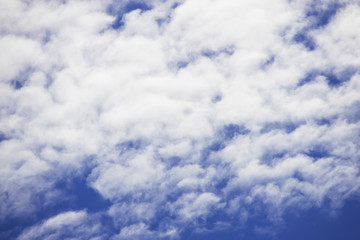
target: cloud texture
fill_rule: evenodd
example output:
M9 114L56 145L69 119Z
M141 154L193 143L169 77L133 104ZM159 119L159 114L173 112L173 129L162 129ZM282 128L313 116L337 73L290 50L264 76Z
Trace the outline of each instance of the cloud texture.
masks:
M19 223L3 232L1 236L22 239L179 239L185 231L214 231L244 225L261 207L271 222L281 222L282 215L291 208L300 211L313 207L326 208L331 212L338 210L349 196L359 193L360 121L360 6L358 1L265 0L189 0L145 1L55 0L15 1L0 0L0 221L4 223L11 220ZM101 208L88 205L98 195ZM85 200L80 190L93 196Z

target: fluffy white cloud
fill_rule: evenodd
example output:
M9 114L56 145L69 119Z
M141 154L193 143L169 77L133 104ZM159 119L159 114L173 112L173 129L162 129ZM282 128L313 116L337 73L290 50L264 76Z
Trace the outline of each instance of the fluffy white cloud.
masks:
M56 184L66 178L85 178L90 187L110 202L110 207L102 213L111 217L115 228L114 239L174 238L183 231L182 226L221 212L246 220L248 208L257 200L268 206L270 219L276 220L289 208L321 207L329 198L334 209L339 207L346 198L359 190L359 106L360 102L359 49L360 34L358 30L360 6L354 1L341 1L325 24L319 24L319 18L330 8L335 6L333 1L221 1L217 0L157 1L17 1L1 1L0 64L0 174L0 220L6 220L9 216L21 218L38 212L40 205L56 206L64 202L68 194ZM39 238L60 239L63 230L76 227L75 233L102 236L101 229L90 214L82 211L61 214L25 230L19 239Z
M95 240L106 239L106 234L102 231L101 226L97 219L83 211L77 212L70 211L70 212L61 213L49 219L42 223L25 230L18 238L19 240L24 239L79 239L90 239Z

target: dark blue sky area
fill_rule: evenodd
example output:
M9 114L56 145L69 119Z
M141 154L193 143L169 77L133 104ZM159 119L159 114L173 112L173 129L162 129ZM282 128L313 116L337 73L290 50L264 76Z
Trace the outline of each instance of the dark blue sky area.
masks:
M181 239L198 240L202 239L213 240L217 239L232 240L244 239L249 240L271 239L280 240L286 240L290 239L295 240L316 240L320 239L333 240L343 239L350 240L358 240L360 235L360 198L353 198L345 202L346 203L339 212L337 216L329 216L329 209L323 209L313 208L309 210L303 211L296 209L291 210L284 217L284 221L279 224L275 224L268 220L266 210L255 210L245 224L240 223L240 217L232 216L231 218L220 211L206 219L198 219L197 224L189 227L186 231L181 234ZM54 206L54 209L47 209L36 214L35 219L23 219L20 224L19 219L8 219L0 223L0 239L14 239L24 228L28 227L37 222L36 220L46 219L52 216L66 211L87 209L88 212L95 212L105 210L109 207L109 202L105 201L95 192L87 187L84 181L80 179L76 179L71 182L72 187L69 191L76 194L77 198L72 201ZM216 223L221 221L229 223L233 226L229 228L208 231L199 233L194 230L194 226L204 226L209 229L215 229ZM102 225L116 233L119 229L115 229L109 218L102 218ZM266 233L260 233L254 229L265 229ZM162 218L168 216L158 216ZM158 221L163 221L159 218Z
M293 212L284 217L284 222L278 225L272 225L266 220L266 214L261 214L253 219L249 219L247 224L243 228L239 228L236 230L228 230L203 233L199 234L188 232L184 233L182 239L197 240L203 239L212 240L216 240L220 239L227 240L240 240L238 239L255 240L269 239L280 240L318 240L322 239L331 240L359 240L360 234L360 199L353 199L347 201L337 216L330 216L329 211L325 211L324 209L313 208L306 211L300 211L295 214ZM269 234L265 233L261 233L254 231L257 227L265 229ZM232 229L237 229L234 225ZM263 224L268 224L267 226Z

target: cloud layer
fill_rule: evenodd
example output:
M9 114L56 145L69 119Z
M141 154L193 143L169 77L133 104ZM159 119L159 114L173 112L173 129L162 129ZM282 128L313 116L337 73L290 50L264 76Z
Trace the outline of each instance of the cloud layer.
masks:
M6 229L2 236L23 239L62 239L73 237L80 239L178 239L186 231L214 231L244 224L256 214L256 209L263 208L270 222L281 222L282 215L290 209L302 210L315 207L336 211L350 195L359 194L360 121L360 48L360 5L355 1L304 1L266 0L220 1L216 0L92 1L73 0L69 1L4 1L0 2L0 73L0 183L0 222L15 221L14 227ZM98 206L89 204L97 197Z

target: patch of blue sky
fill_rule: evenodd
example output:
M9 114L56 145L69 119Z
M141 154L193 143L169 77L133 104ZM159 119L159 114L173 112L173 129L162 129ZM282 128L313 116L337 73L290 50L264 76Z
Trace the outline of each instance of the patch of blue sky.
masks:
M111 27L116 30L120 29L124 26L123 17L126 14L130 12L135 10L139 10L142 12L148 11L152 9L152 7L145 2L147 1L129 1L129 2L125 4L125 6L119 8L117 2L115 2L108 7L107 9L107 13L116 17L116 18L112 24Z
M242 207L246 206L246 217L242 215L241 210L232 209L231 212L220 210L213 210L211 214L205 218L199 219L198 222L203 226L202 229L193 229L191 225L181 234L181 239L199 240L202 239L223 239L227 240L244 239L254 240L257 239L264 239L264 236L257 231L257 229L261 228L265 229L272 225L274 233L276 225L268 218L269 214L268 210L264 204L256 198L252 204L253 205L246 205L245 203L241 203Z
M52 84L54 81L53 76L52 78L51 74L46 74L46 79L45 86L43 87L48 88L52 85Z
M261 134L264 134L270 132L274 130L281 130L287 132L285 133L290 133L294 131L300 126L304 123L285 122L268 122L270 123L265 123L261 130L260 131Z
M215 152L223 150L230 141L234 139L240 135L246 135L250 133L250 130L246 128L246 127L242 125L232 124L228 124L219 129L216 135L216 139L207 147L204 149L203 154L203 159L207 158L211 152Z
M201 52L201 55L208 58L214 58L220 55L221 54L230 55L234 54L235 50L233 46L231 46L221 49L218 50L206 49Z
M275 57L276 56L272 55L270 56L261 64L260 68L263 70L265 70L271 66L275 61Z
M30 218L29 216L28 218L24 217L17 217L7 218L3 220L0 221L0 239L16 239L17 236L21 233L23 229L37 223L38 219L33 216Z
M144 146L144 142L138 139L137 140L129 141L122 142L116 145L116 149L118 150L120 155L126 152L134 150L137 150L143 147Z
M115 29L116 30L117 30L124 26L123 17L122 13L121 15L118 15L111 25L111 28Z
M180 0L181 1L176 1L171 7L172 9L176 9L178 7L182 4L182 1Z
M231 239L231 237L234 237L234 229L235 223L237 219L233 218L223 211L219 210L213 210L211 214L205 218L201 217L197 219L192 224L188 224L180 235L180 239L200 240L201 239ZM200 228L195 228L198 226L203 226Z
M229 173L225 176L224 176L216 181L214 184L214 192L217 193L221 194L222 190L227 186L231 179L235 177L235 175L232 175L229 170ZM223 167L223 168L225 167L221 166L219 167Z
M333 86L337 86L342 85L340 84L344 81L346 81L349 79L341 79L341 77L339 77L332 73L328 74L322 74L325 76L328 83L328 85Z
M171 222L176 221L176 219L175 215L171 214L167 208L163 205L164 206L159 206L158 205L157 210L154 216L148 224L149 224L149 230L154 231L160 231L165 230L163 229L167 227L166 225Z
M18 90L22 88L28 79L30 72L24 71L26 72L23 72L16 77L10 81L10 85L15 89Z
M337 2L331 2L323 6L325 4L322 2L314 1L309 5L305 14L305 18L309 19L309 24L300 31L294 35L293 40L296 43L302 44L310 51L316 50L317 45L313 38L309 34L308 32L314 29L317 29L326 26L333 19L336 14L343 6L343 5Z
M344 118L345 118L347 122L352 123L358 123L360 120L360 102L357 101L347 108L344 114Z
M176 66L178 70L185 68L189 65L190 61L180 61L176 63Z
M159 27L161 27L165 24L170 22L171 20L171 14L170 14L167 16L162 18L158 18L155 20ZM172 11L174 10L182 4L181 2L175 2L171 7Z
M358 199L351 199L346 201L342 209L335 218L323 209L314 207L304 210L300 210L296 208L287 209L281 217L283 220L276 222L271 221L266 207L261 203L254 203L252 207L248 209L248 217L245 223L241 222L240 213L232 216L225 215L223 218L217 213L205 219L206 221L205 226L208 230L196 231L189 227L181 235L180 239L198 240L202 239L215 240L219 239L230 240L236 240L240 239L255 240L269 239L284 240L292 239L297 240L301 240L305 239L312 240L324 239L331 240L345 239L350 240L357 240L360 235L360 229L358 226L358 217L360 214L360 203ZM231 225L224 225L223 229L217 227L217 223L221 222L222 219Z
M308 151L304 152L304 154L316 160L322 158L329 157L330 155L330 151L323 145L313 145Z
M129 1L126 5L124 11L126 13L130 12L135 10L148 11L152 9L152 7L147 4L146 5L146 1Z
M42 39L41 43L42 41L42 44L46 44L51 41L52 34L51 31L47 30L46 30L43 35Z
M306 181L305 180L305 179L302 173L298 171L295 171L295 172L292 177L300 182Z
M344 83L349 81L354 74L356 74L357 70L357 69L352 67L348 67L348 68L340 72L335 73L333 69L329 70L313 70L307 73L304 77L299 80L298 85L299 86L301 86L313 81L318 77L321 76L325 77L325 79L330 87L336 87L340 86Z
M295 43L302 44L306 47L305 48L309 50L309 51L313 51L316 47L316 44L313 38L310 36L308 34L305 30L294 35L293 40Z
M208 150L213 151L219 151L223 150L226 146L226 143L222 141L216 141L212 143L208 148Z
M166 195L166 202L174 202L181 197L181 196L184 192L184 191L177 188L175 188L167 194Z
M246 127L242 125L232 124L227 124L229 125L225 125L223 129L220 132L220 133L224 139L225 140L231 140L240 135L246 135L250 133L250 130L246 128Z
M18 216L6 218L0 222L0 239L14 239L26 228L37 224L61 213L68 211L72 211L85 210L89 213L96 212L101 212L105 210L110 206L110 202L104 199L95 191L87 185L85 177L66 178L66 175L64 179L56 183L53 187L53 191L57 191L61 193L60 197L54 202L44 204L47 202L45 193L40 193L33 197L33 201L36 206L36 212L29 216ZM102 225L109 229L113 229L111 218L103 214L101 215Z
M260 161L268 165L273 165L276 161L285 157L288 153L283 151L267 150L269 151L265 151L265 153L261 156Z
M313 1L313 2L308 8L306 15L307 18L311 18L313 21L310 22L310 26L307 27L314 29L315 28L319 28L327 25L333 18L336 14L343 6L343 4L342 4L337 1L332 1L327 4L323 7L324 3L320 1Z
M33 71L32 67L28 66L22 71L13 79L10 81L10 85L15 89L18 90L22 88L24 88L23 87L29 79L29 78Z
M222 99L222 95L220 94L216 94L212 99L212 103L216 103L221 101Z
M285 157L289 156L293 153L286 151L266 150L260 159L262 163L264 163L268 165L272 165L274 164ZM325 158L331 156L331 152L325 145L317 144L319 145L314 145L310 147L305 151L301 152L301 153L310 157L316 160L321 158Z
M105 199L98 193L92 188L88 186L87 182L85 177L76 177L71 179L65 179L56 183L54 188L64 192L69 199L66 203L64 203L69 210L81 210L85 209L89 212L97 212L105 210L109 208L111 204L108 200Z
M182 164L182 158L178 156L172 156L170 157L165 159L161 159L164 163L168 169L178 166Z
M320 118L322 119L317 119L316 122L316 124L322 126L320 125L325 125L330 126L332 124L333 120L332 118Z
M360 203L359 199L351 198L346 201L336 217L330 215L323 209L315 208L311 208L305 211L300 212L288 211L284 217L286 224L277 235L278 240L286 239L303 240L303 239L314 240L322 239L333 240L343 239L352 240L358 239L360 235L360 229L358 223L358 216L360 216Z
M319 74L319 72L314 70L309 72L304 76L304 77L300 79L297 85L300 86L302 86L306 84L315 80L316 76L320 75Z
M231 55L235 52L235 50L233 46L229 46L229 47L218 49L220 50L216 50L208 49L198 50L198 52L194 52L185 59L182 59L174 63L170 63L169 66L171 68L176 68L176 70L180 70L185 68L190 64L202 57L213 59L223 54L230 56Z
M8 139L5 134L6 133L4 133L0 131L0 144L3 140L4 141Z
M157 18L156 21L157 25L160 27L166 23L169 23L171 19L170 16L165 17L167 18Z

